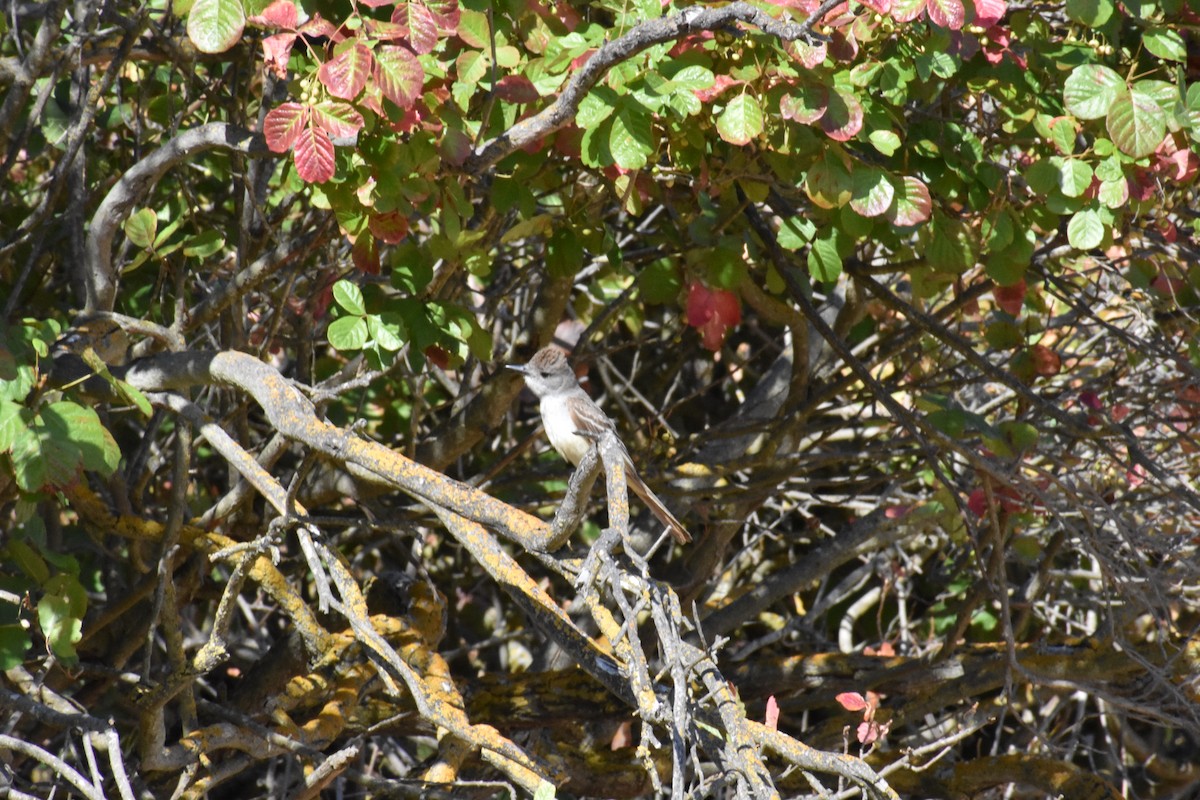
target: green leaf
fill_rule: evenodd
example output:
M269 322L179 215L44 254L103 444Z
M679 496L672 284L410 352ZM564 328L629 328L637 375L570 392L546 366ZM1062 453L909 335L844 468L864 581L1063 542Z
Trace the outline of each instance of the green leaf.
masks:
M648 265L641 273L638 278L639 292L645 303L655 305L669 303L675 300L682 288L683 284L678 266L668 259L663 258L655 261Z
M28 427L33 415L31 411L19 404L4 398L0 403L0 453L7 452L11 450L18 438Z
M1063 90L1064 102L1068 111L1083 120L1096 119L1106 116L1118 99L1127 96L1128 92L1125 82L1115 71L1102 65L1089 64L1076 67L1065 81Z
M157 227L157 215L150 209L143 207L130 216L124 223L124 228L127 238L136 246L144 250L152 250L154 244Z
M735 145L745 145L757 137L764 130L764 117L762 109L755 97L749 94L740 94L733 98L726 106L717 120L717 131L723 140Z
M777 240L780 246L789 251L795 251L810 243L816 235L817 227L809 218L799 216L782 219L777 234Z
M603 86L596 86L581 100L575 120L575 124L584 130L593 129L606 119L613 113L618 102L618 95L610 88Z
M900 147L902 142L898 134L890 130L877 130L872 132L868 135L868 139L878 152L886 156L892 156Z
M402 318L397 314L389 312L382 315L370 315L365 318L370 336L378 347L389 352L398 352L404 344L404 326Z
M360 287L352 281L341 279L334 284L332 291L335 302L343 309L351 314L361 316L366 314L365 301Z
M834 153L827 152L822 159L814 164L806 176L805 189L813 203L825 209L837 208L848 203L852 195L852 179L845 162Z
M1086 26L1094 28L1104 25L1111 17L1114 10L1114 3L1110 0L1066 0L1066 12L1071 19Z
M1081 159L1070 158L1063 161L1060 171L1060 190L1068 197L1080 197L1090 187L1093 176L1093 171L1090 165Z
M42 597L37 606L39 624L52 652L67 664L75 664L78 659L75 646L82 638L82 619L87 607L87 594L76 578L68 575L57 575L46 584L47 594Z
M1173 61L1182 62L1187 61L1187 48L1182 36L1176 31L1168 28L1156 27L1142 32L1142 42L1148 52L1160 58Z
M559 226L548 239L546 245L546 267L550 275L556 278L568 278L575 275L583 266L584 258L584 248L579 238L569 226Z
M73 443L80 451L83 468L100 473L104 477L110 476L119 465L121 455L119 447L94 410L70 401L60 401L51 404L42 410L39 415L47 430Z
M1084 209L1074 214L1068 223L1067 229L1068 241L1075 248L1081 250L1088 250L1098 247L1104 239L1106 228L1099 214L1094 209Z
M842 260L836 244L836 235L833 231L814 241L808 255L807 262L809 272L813 279L822 282L831 282L837 279L842 271Z
M31 545L20 539L15 539L10 542L5 551L9 561L15 565L38 586L45 584L51 576L51 572L45 561Z
M195 0L187 19L187 35L200 51L206 53L218 53L226 51L238 42L242 35L245 24L245 16L241 0Z
M859 167L852 173L852 194L849 205L855 211L865 217L879 216L886 212L893 202L895 190L889 177L884 170L873 167Z
M183 247L184 255L203 259L211 256L220 250L225 245L225 240L222 234L214 230L208 230L192 236L185 240Z
M936 215L930 231L930 239L925 251L926 258L930 266L938 272L960 274L975 264L975 243L970 229L960 221L944 216Z
M32 645L32 641L28 632L22 625L12 624L10 625L0 625L0 671L6 671L21 665L25 661L25 656Z
M649 114L644 112L640 107L624 106L613 120L608 142L614 161L620 167L627 170L638 169L644 166L655 149L655 143Z
M364 318L359 316L349 316L337 319L329 325L327 336L330 343L334 348L343 351L360 350L370 338L367 324Z
M1135 87L1128 95L1117 100L1108 111L1107 129L1113 141L1123 153L1135 158L1147 156L1154 152L1166 135L1167 115L1151 95L1141 92Z

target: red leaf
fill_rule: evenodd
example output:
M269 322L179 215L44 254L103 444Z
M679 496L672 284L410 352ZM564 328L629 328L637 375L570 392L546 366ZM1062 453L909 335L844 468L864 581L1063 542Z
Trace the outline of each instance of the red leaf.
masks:
M264 38L262 42L264 57L264 66L280 78L286 78L288 61L293 46L298 34L287 32L272 35Z
M539 95L533 83L526 77L522 75L506 75L498 81L495 90L496 95L502 100L513 103L526 104L535 102L539 99Z
M359 235L355 241L351 251L352 261L361 273L373 275L377 275L381 272L378 244L373 236L365 235Z
M263 10L261 14L248 17L246 21L266 27L279 27L294 30L298 21L298 15L295 5L289 0L276 0Z
M318 72L319 81L336 97L349 100L358 96L365 86L374 63L374 59L371 52L365 45L355 44L322 65Z
M704 348L714 352L719 350L729 328L739 323L741 318L740 305L735 294L724 290L712 290L697 282L693 282L689 289L686 311L689 325L701 331Z
M337 102L327 100L311 107L312 120L314 124L324 130L332 137L352 137L364 126L364 119L361 114L347 103Z
M368 220L368 227L372 235L387 244L396 244L403 240L409 230L408 219L397 211L393 211L383 214L372 215Z
M334 147L327 133L311 125L304 128L296 139L294 147L294 158L298 173L302 180L313 183L322 183L332 178L335 171Z
M1048 377L1056 375L1061 371L1061 357L1053 350L1041 344L1037 344L1029 348L1035 371L1038 375Z
M999 22L1007 11L1007 0L974 0L975 12L974 24L987 28L991 27Z
M1023 278L1011 286L994 286L992 292L998 307L1014 317L1020 316L1026 294L1026 284Z
M376 54L375 82L386 97L403 110L412 106L420 94L424 81L423 69L416 57L410 50L397 46L382 46Z
M308 37L326 37L340 42L342 37L338 33L336 28L330 23L322 18L319 13L314 13L314 15L299 28L297 32Z
M264 121L263 132L269 148L274 152L280 153L285 152L293 146L300 133L309 122L309 113L307 107L295 102L288 102L282 104L268 113Z
M981 488L977 488L972 491L968 497L967 506L968 510L977 517L982 517L986 514L987 508L987 498L985 490Z
M862 695L856 692L846 692L836 695L835 700L844 708L849 711L861 711L867 708L867 701Z
M432 52L438 42L438 26L436 18L426 6L415 2L409 2L398 5L392 15L391 21L405 30L413 49L418 55Z

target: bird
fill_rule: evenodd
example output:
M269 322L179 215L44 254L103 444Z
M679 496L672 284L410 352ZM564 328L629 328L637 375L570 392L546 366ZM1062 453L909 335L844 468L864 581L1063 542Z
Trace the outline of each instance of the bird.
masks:
M526 365L507 365L523 375L526 385L540 399L540 412L546 435L555 451L573 466L577 466L601 435L617 431L613 422L580 386L563 350L550 344L539 350ZM617 435L617 440L624 462L627 484L679 544L691 542L692 537L661 500L646 485L637 472L627 449Z

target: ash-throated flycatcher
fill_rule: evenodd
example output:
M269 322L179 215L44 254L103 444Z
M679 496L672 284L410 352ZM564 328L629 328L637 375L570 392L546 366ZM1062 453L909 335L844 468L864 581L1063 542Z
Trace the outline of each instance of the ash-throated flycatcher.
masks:
M560 455L574 466L578 465L595 441L579 432L598 436L609 430L615 430L615 425L581 387L562 350L549 345L538 351L526 366L508 365L523 374L527 386L540 400L540 411L545 432L551 444ZM691 541L691 536L662 502L645 484L637 473L627 450L618 437L625 464L626 479L630 489L637 494L659 521L668 528L673 538L683 544Z

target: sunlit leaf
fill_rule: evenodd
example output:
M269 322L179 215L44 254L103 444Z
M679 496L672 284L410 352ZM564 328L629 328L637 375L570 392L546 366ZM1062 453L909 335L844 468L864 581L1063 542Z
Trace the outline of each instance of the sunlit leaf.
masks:
M717 133L727 142L737 145L744 145L755 139L764 129L764 118L762 109L755 97L749 94L739 94L729 101L717 120Z
M188 15L187 22L187 32L189 38L202 53L219 53L228 50L240 40L245 26L245 18L242 0L195 0Z
M363 89L374 66L374 59L370 50L362 44L354 44L323 64L318 71L319 80L334 97L350 100L356 98Z
M424 72L420 63L412 52L406 48L395 46L383 46L376 51L375 81L385 96L399 107L405 109L411 106L420 94L424 81Z

